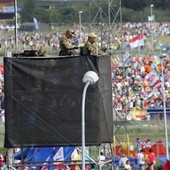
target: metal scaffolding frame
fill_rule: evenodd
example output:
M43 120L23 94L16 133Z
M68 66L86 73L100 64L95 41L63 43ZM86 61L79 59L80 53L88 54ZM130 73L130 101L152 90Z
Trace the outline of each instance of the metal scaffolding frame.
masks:
M111 40L112 36L116 36L116 33L118 29L122 30L122 13L121 4L121 0L92 0L89 6L89 12L90 30L92 27L97 29L101 36L101 42L104 42L102 41L105 37L106 40L106 35L104 34L105 32L109 33L107 39L108 37L108 49L111 49ZM101 44L102 48L103 47L102 45L104 44ZM122 38L121 36L121 40L122 42ZM121 50L122 52L122 47Z
M102 43L104 38L106 38L104 34L105 30L108 34L109 32L108 43L108 49L111 49L111 40L112 36L116 36L116 29L120 28L120 32L123 28L122 21L122 15L121 0L92 0L89 6L89 19L91 24L90 26L90 30L92 27L98 29L96 30L100 33L101 39L101 46L102 48ZM125 137L127 142L127 146L126 146L128 149L128 135L127 122L126 118L121 119L120 113L117 111L113 109L113 136L114 140L113 147L115 147L114 144L122 145L120 144L124 141L126 140L118 133L122 130L126 132L126 136ZM122 37L120 37L121 41L121 48L122 62L123 60L123 44ZM94 9L96 9L95 14L94 16ZM106 13L106 9L107 7L107 11ZM110 54L112 54L111 51ZM95 26L97 25L98 27Z

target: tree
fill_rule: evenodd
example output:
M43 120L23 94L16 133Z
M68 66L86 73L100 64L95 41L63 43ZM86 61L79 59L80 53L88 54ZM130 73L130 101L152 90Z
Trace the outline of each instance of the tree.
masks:
M126 8L134 9L136 11L144 9L148 4L146 0L132 0L128 1L126 0L122 0L122 6Z
M33 22L33 18L37 16L34 15L36 15L36 11L38 10L37 2L34 0L28 0L30 1L26 1L24 2L22 10L20 14L21 18L21 22L23 23L24 22Z

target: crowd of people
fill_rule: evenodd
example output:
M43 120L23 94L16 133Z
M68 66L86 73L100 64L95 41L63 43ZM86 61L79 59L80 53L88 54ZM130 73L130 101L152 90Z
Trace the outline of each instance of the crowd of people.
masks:
M128 115L131 109L135 107L139 107L143 109L147 109L151 106L163 106L163 97L162 93L165 92L166 103L166 107L170 107L170 57L166 56L163 60L160 56L156 56L152 54L147 56L133 56L128 53L126 53L122 64L117 65L112 61L112 73L113 103L113 107L122 114ZM68 28L63 34L55 33L45 34L41 33L37 33L30 35L27 33L19 33L18 39L22 45L22 49L38 50L42 52L44 51L43 49L50 48L56 52L60 56L70 55L74 55L77 48L79 48L79 45L75 39L74 41L74 36L79 36L79 32L76 32ZM91 34L83 34L81 37L80 42L83 42L82 49L82 55L98 55L103 57L108 54L97 45L96 46L96 41L100 40L94 32L89 33ZM139 24L126 23L124 26L124 30L123 34L125 43L129 42L129 41L139 30L143 32L145 37L151 35L150 28L150 23L137 23ZM146 168L146 164L149 170L154 170L155 159L154 154L151 149L147 160L144 158L143 149L139 147L138 154L138 160L140 168L142 170ZM154 35L170 35L169 25L168 23L155 23L153 29ZM7 38L2 34L0 37L0 47L4 46L8 49L13 49L15 44L13 35ZM0 78L0 97L1 115L4 120L4 111L5 107L4 102L4 93L3 74ZM132 170L131 164L129 160L126 155L122 155L118 164L126 170ZM117 45L118 37L116 36L111 37L111 42L115 43L115 41ZM104 40L103 44L107 44L108 40ZM107 33L103 33L108 37L109 37ZM0 159L0 163L2 162Z
M137 153L137 157L138 167L136 167L137 169L144 170L154 170L154 169L156 162L156 157L153 151L151 150L153 149L149 149L149 152L146 156L145 151L146 150L142 149ZM118 166L124 170L132 170L133 164L125 154L121 154L119 160L119 164Z
M144 170L154 170L154 169L156 162L156 158L155 154L152 149L151 146L151 142L148 138L144 143L138 138L136 140L136 144L137 154L134 160L130 160L128 156L125 154L124 153L120 154L119 161L119 162L118 166L125 170L131 170L132 168L132 167L137 169ZM148 153L145 152L145 148L149 148Z
M169 56L161 61L159 57L160 56L155 56L149 55L151 56L141 57L133 57L129 56L127 65L124 67L114 67L113 70L113 83L112 81L113 89L113 105L115 109L124 113L129 113L130 110L137 106L143 109L147 109L151 106L163 106L163 98L162 91L163 93L162 82L163 79L164 83L164 90L166 98L166 107L170 107L170 60ZM163 66L162 67L161 62L163 62Z
M131 109L137 106L143 109L146 109L151 106L162 106L162 87L160 87L160 81L164 78L164 83L167 103L167 107L170 107L170 60L168 55L165 59L160 59L160 57L153 54L137 56L137 55L134 56L127 52L124 56L123 65L112 62L113 90L113 105L115 109L124 113L128 114ZM47 47L56 46L59 55L74 55L76 51L79 47L79 43L74 43L74 37L78 37L78 33L68 28L63 34L55 33L51 34L47 34L35 33L34 35L30 35L27 33L19 33L19 39L22 43L22 48L24 49L29 48L33 50L38 49L39 51L39 55L47 55ZM81 42L85 42L82 44L81 53L87 55L97 55L104 56L108 54L105 51L101 50L99 46L95 43L101 39L93 32L89 34L83 34ZM145 35L149 35L149 23L137 23L139 24L126 23L124 26L125 33L124 35L125 41L129 41L130 37L131 39L135 33L142 28ZM168 24L166 23L162 24L158 23L154 25L154 34L168 35L169 33ZM14 37L10 37L10 45L5 41L6 46L10 46L13 48ZM148 75L153 73L158 79L148 80L147 77ZM1 34L1 43L3 39ZM161 66L161 62L163 62L163 66ZM127 31L128 27L131 28ZM163 78L162 75L162 69L163 71ZM116 58L113 55L112 58ZM127 34L129 36L127 39ZM118 61L120 63L123 61Z
M113 83L112 81L113 89L113 105L116 110L126 114L127 115L129 114L130 110L137 106L143 109L147 109L151 106L163 106L162 84L161 82L163 78L164 83L166 99L166 103L167 107L170 107L170 60L168 55L166 59L162 59L158 56L153 55L143 56L132 56L126 53L124 57L123 65L113 65L112 69ZM45 46L45 41L49 45L54 44L52 40L58 40L59 50L59 56L70 55L74 55L77 48L79 48L78 45L73 43L73 39L76 34L74 30L69 29L62 35L57 34L51 39L51 35L46 36L42 42L40 46L42 51L42 46ZM96 34L92 32L93 33L88 34L83 46L82 47L82 55L95 55L104 56L108 54L96 45L97 38L98 38ZM30 47L34 49L35 41L39 40L41 37L38 33L34 36L36 37L20 36L24 45L29 43ZM169 34L168 29L168 24L157 25L160 26L159 31L155 31L155 34ZM141 26L148 29L148 24L142 25L143 24L133 25L129 28L137 29ZM146 77L152 76L152 73L155 77L151 79ZM125 36L127 41L127 33ZM125 27L130 24L126 24Z
M120 47L121 39L122 37L125 46L129 43L130 39L137 35L140 31L141 33L142 31L144 40L146 41L147 37L151 37L152 32L155 37L161 35L168 35L170 34L170 30L169 23L155 23L157 22L152 23L152 29L151 27L151 23L147 22L141 23L132 23L128 22L130 23L125 23L121 26L120 24L116 25L117 30L111 34L108 33L108 26L104 24L103 26L99 25L98 28L94 27L94 29L98 29L101 28L102 30L102 37L104 37L105 38L98 37L97 39L99 46L101 45L108 48L108 44L111 43L111 46L112 50L116 50ZM38 50L43 47L44 48L49 51L53 50L53 54L59 54L60 46L60 40L59 40L63 35L64 32L59 32L54 30L49 33L33 32L35 33L23 32L18 32L18 40L20 51L31 49L35 49ZM83 44L87 41L88 35L87 27L82 25L82 30L80 33L79 26L75 25L73 27L75 31L73 32L75 33L72 39L72 43L76 45L81 45L81 43ZM6 35L5 33L0 35L0 47L5 47L11 50L15 48L15 39L14 35L8 34ZM158 43L160 44L164 42L154 40L154 44ZM170 42L165 42L168 43Z

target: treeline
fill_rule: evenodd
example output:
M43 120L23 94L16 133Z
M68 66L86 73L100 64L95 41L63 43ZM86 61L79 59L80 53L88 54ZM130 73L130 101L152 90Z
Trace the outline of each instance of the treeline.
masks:
M108 6L107 1L100 1L101 4L99 4L99 0L94 1L78 2L71 1L55 2L43 2L32 0L20 0L18 6L21 6L20 19L21 23L26 22L32 22L34 17L40 22L45 23L79 23L79 18L78 11L84 11L81 15L82 19L82 22L87 22L85 23L96 21L94 22L108 22ZM128 0L130 1L124 0L113 0L110 9L110 17L111 21L115 20L116 13L119 9L121 1L121 6L122 22L147 22L152 10L154 16L157 22L170 22L170 0ZM120 11L115 21L120 22ZM151 10L151 4L154 5ZM101 20L102 17L102 21Z
M148 7L152 4L153 4L155 9L164 10L162 11L166 10L169 10L170 8L170 1L168 0L132 0L126 1L128 0L122 0L122 6L126 8L135 10L136 11L143 10L147 7Z

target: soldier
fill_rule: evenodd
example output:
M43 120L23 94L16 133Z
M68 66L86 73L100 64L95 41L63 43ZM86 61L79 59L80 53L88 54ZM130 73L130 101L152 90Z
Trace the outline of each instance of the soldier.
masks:
M71 42L71 40L74 34L75 34L73 30L69 29L65 32L65 33L60 39L59 41L60 45L60 49L59 56L62 56L73 55L75 50L73 50L78 48L76 47L74 47Z
M47 51L41 47L40 48L38 51L38 56L47 56Z
M88 35L88 39L85 44L83 48L83 54L86 55L98 55L102 56L106 55L106 53L100 49L98 49L96 43L95 44L97 35L95 33L91 33Z

